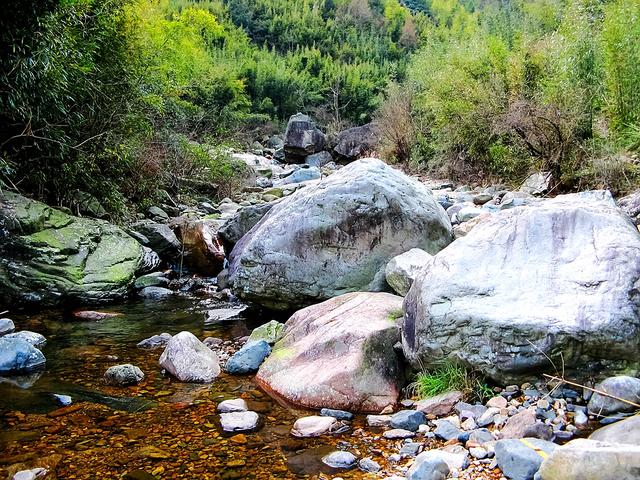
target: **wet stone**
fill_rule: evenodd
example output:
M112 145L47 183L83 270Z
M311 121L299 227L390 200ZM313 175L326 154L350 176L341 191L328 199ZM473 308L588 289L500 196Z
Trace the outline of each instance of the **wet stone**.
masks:
M5 318L0 318L0 336L1 336L12 333L15 329L15 327L14 323L11 319Z
M233 412L220 414L220 420L222 428L225 432L246 432L254 430L258 427L259 416L256 412L248 411L243 412Z
M158 335L154 335L148 338L141 341L136 346L140 348L152 349L157 348L164 347L173 336L165 332Z
M334 417L311 416L303 417L297 420L293 426L291 433L293 436L300 437L316 437L333 431L338 426L338 422Z
M332 468L339 469L349 469L354 467L357 461L357 459L352 453L344 451L335 451L327 455L322 458L322 462L326 465Z
M381 466L371 458L367 457L359 461L358 465L361 470L368 473L376 473L381 470Z
M217 407L217 411L220 413L243 412L247 411L248 407L246 401L243 399L237 398L239 399L233 399L222 401Z
M130 364L124 364L122 365L112 366L105 372L104 377L105 381L110 385L123 386L135 385L142 381L144 377L142 370L138 367Z
M320 416L326 416L335 418L339 420L344 420L349 421L353 420L354 416L352 413L346 411L326 408L320 410Z

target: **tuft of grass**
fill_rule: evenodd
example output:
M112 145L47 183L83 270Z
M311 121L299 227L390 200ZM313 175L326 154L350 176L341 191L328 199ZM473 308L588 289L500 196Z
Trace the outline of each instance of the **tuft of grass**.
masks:
M403 317L404 313L402 309L394 309L389 312L387 318L392 321L394 321L398 319Z
M483 377L459 364L451 361L446 361L441 363L431 370L421 372L416 375L416 379L407 387L407 391L410 396L414 396L420 399L430 398L443 393L456 390L460 391L469 399L481 401L490 398L494 395L492 390L486 383Z

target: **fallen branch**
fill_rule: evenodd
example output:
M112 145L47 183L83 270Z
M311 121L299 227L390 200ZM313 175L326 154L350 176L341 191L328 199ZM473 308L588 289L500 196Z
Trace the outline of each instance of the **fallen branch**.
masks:
M0 315L3 315L9 313L9 310L4 310L6 311L0 312Z
M640 409L640 404L635 403L625 399L608 393L604 391L593 388L577 383L559 377L546 374L543 374L543 376L549 379L585 389L589 390L595 393L612 398Z

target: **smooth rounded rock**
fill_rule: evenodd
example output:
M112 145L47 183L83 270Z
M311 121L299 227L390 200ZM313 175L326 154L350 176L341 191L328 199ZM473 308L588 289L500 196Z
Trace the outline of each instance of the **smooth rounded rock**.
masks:
M295 422L291 431L291 434L296 437L315 437L323 435L332 431L337 428L338 422L335 418L331 417L315 416L310 416L306 417L302 417Z
M219 403L217 407L217 412L222 413L241 412L248 411L248 407L246 401L243 399L239 398L235 399L225 400Z
M29 343L19 338L11 339L4 337L0 337L0 374L7 375L21 373L27 373L44 367L46 360L42 352Z
M640 318L637 314L640 304L637 280L640 276L640 233L630 219L616 208L609 195L591 191L591 195L564 195L529 206L498 212L435 256L414 283L405 300L402 332L405 357L417 368L426 368L446 358L463 362L500 383L521 383L551 368L548 358L562 351L565 376L578 379L605 372L640 369Z
M143 380L144 374L140 368L131 364L121 364L123 365L112 366L105 372L104 377L105 381L110 385L125 386L135 385L139 383Z
M245 432L254 430L257 428L259 421L259 416L256 412L248 411L238 412L221 413L220 418L222 429L226 432Z
M12 333L15 329L15 325L13 321L11 319L7 318L0 318L0 336L1 336Z
M8 334L4 336L4 338L11 339L19 339L23 340L37 348L45 347L47 339L43 335L35 332L24 330L17 332Z
M322 462L326 465L332 468L339 469L350 469L354 467L357 463L357 459L352 453L344 451L335 451L327 455L322 458Z
M231 374L240 375L257 371L259 367L267 356L271 353L271 349L268 343L263 340L247 342L243 347L230 357L225 366L226 371Z
M219 359L215 353L189 332L184 331L177 334L170 339L159 360L159 364L172 375L181 381L186 382L209 383L213 381L220 373Z
M595 390L599 390L631 402L636 404L640 404L640 379L628 376L617 376L608 378L596 385ZM589 413L604 416L620 412L630 412L638 409L635 406L614 398L594 392L589 401L588 406Z

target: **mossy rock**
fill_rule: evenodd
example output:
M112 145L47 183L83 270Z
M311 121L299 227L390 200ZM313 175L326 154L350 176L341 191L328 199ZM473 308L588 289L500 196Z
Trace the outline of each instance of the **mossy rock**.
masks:
M70 301L88 303L112 301L126 296L130 291L143 259L143 250L140 244L121 229L105 221L75 217L41 203L10 192L3 192L0 196L0 228L4 237L0 245L0 292L3 297L19 303L37 303L53 305Z

